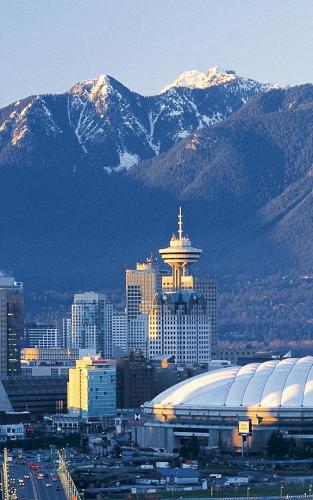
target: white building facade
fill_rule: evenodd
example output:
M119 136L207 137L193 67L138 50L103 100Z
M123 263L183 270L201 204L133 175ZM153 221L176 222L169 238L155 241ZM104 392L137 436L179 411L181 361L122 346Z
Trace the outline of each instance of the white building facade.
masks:
M184 291L161 294L155 298L154 305L149 317L149 357L153 358L157 356L164 355L175 356L175 362L178 364L185 364L190 365L203 363L207 363L211 357L211 344L210 340L211 324L210 318L207 313L206 304L204 298L193 292Z
M126 313L113 313L112 322L112 335L113 353L119 350L123 352L127 352L127 318Z
M25 327L27 337L26 339L29 347L37 347L42 349L47 348L55 348L62 347L62 334L60 328L55 327L52 325L48 325L32 324Z

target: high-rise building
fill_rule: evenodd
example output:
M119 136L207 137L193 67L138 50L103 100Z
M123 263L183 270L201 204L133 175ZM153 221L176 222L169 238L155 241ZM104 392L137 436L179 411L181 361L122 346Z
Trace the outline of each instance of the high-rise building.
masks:
M127 349L127 318L126 313L120 313L114 312L112 319L112 333L113 355L114 357L119 354L125 353Z
M131 319L128 323L127 327L128 337L128 346L130 350L138 351L142 352L145 357L148 353L148 338L149 314L141 314L136 317L138 318Z
M153 302L155 295L161 288L161 274L156 263L151 258L145 263L137 263L136 270L126 269L126 304L128 347L129 349L140 350L145 354L147 353L148 333L148 316L152 308Z
M181 290L185 290L194 291L205 298L207 307L207 311L211 321L211 342L212 348L217 346L218 321L217 312L217 291L216 280L211 277L197 276L189 274L189 275L181 275ZM163 291L169 291L173 290L173 283L172 276L162 276L162 287Z
M157 393L154 372L154 368L151 362L146 359L141 353L135 352L131 352L117 361L117 404L118 408L139 408L144 402L152 399Z
M20 363L21 341L23 336L24 324L24 300L23 283L15 281L14 277L0 277L0 378L17 375L20 373Z
M176 363L181 364L196 364L208 362L211 356L210 331L211 325L211 321L207 311L206 302L204 297L192 291L179 291L160 294L156 296L153 307L149 317L149 357L152 358L162 354L166 356L174 355Z
M146 263L137 263L136 270L126 269L126 311L128 320L137 318L138 315L143 314L149 314L152 307L154 296L161 287L161 276L158 265L154 262L152 258L148 258Z
M174 235L171 239L169 247L159 250L164 262L170 266L172 270L171 276L162 276L162 292L155 296L152 309L149 316L149 356L174 355L177 363L195 364L209 361L211 356L212 328L212 321L209 300L209 283L194 276L190 272L190 265L196 262L201 255L202 250L192 246L189 238L183 235L183 227L182 212L180 207L178 219L178 236Z
M67 406L69 414L79 416L83 418L96 417L106 417L116 415L116 366L114 360L104 360L97 357L87 357L76 361L76 367L69 370L69 378L67 390Z
M35 322L30 323L26 323L24 331L24 341L28 347L49 348L53 348L62 347L62 337L61 330L53 325L39 324Z
M72 326L71 347L82 348L95 348L104 358L112 358L112 324L113 306L107 299L104 293L87 292L80 294L74 294L74 302L72 306Z
M72 324L72 322L71 317L67 317L62 319L62 347L66 348L67 347L71 347Z

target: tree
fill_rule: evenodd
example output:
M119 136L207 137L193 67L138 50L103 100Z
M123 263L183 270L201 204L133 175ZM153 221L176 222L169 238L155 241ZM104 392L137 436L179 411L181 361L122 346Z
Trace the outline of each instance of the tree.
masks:
M273 432L268 442L267 448L268 450L268 455L275 458L279 458L283 457L287 455L289 451L289 445L287 441L284 437L282 432L278 430L277 431L273 431Z
M198 440L198 439L194 434L187 443L186 441L182 446L180 450L180 456L185 459L191 459L195 460L198 459L200 452L200 446Z

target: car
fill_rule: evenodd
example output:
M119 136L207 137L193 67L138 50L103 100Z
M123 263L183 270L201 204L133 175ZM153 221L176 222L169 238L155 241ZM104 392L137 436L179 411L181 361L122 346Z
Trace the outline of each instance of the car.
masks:
M50 483L46 483L46 487L52 487L52 484Z
M31 477L27 474L25 474L24 477L25 479L29 479Z

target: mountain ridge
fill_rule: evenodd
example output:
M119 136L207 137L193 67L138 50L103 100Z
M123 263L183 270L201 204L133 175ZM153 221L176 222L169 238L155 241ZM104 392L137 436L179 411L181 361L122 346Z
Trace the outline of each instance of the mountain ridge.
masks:
M66 93L35 95L15 102L0 110L0 166L13 165L21 165L26 155L30 162L45 165L47 161L47 149L52 155L52 162L63 155L75 166L87 164L94 168L101 168L109 172L129 169L142 161L159 155L196 130L213 126L222 121L239 108L251 97L258 93L270 90L271 86L237 76L234 72L230 74L222 73L213 67L205 76L207 84L187 86L171 84L169 89L153 96L144 96L132 91L114 78L107 75L101 75L95 79L76 83Z

